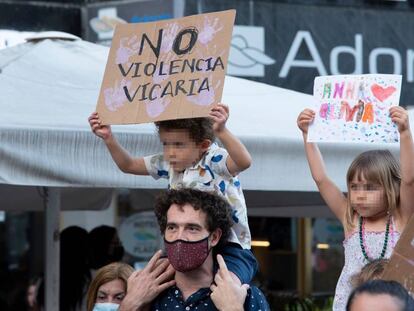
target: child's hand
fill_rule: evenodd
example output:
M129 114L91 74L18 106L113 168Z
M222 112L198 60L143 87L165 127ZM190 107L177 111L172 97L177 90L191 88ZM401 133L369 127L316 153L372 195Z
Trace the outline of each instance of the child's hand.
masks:
M221 132L225 129L226 122L229 116L229 107L221 103L211 109L210 113L210 117L213 121L213 129L216 134L220 133Z
M112 136L111 127L108 125L101 125L101 121L99 117L97 112L95 112L91 114L91 115L88 119L89 123L94 134L103 139L106 140Z
M313 110L309 109L304 109L299 115L297 119L297 124L299 128L303 133L303 134L307 134L309 125L310 124L313 122L315 116L315 112Z
M400 134L408 130L409 132L410 128L408 114L406 110L402 107L398 106L394 106L390 108L390 115L391 119L398 127L399 132Z

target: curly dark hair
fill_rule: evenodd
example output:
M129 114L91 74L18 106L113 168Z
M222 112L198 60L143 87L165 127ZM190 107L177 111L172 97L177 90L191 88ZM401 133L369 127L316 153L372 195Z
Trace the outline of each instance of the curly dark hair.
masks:
M215 138L213 128L213 124L211 119L206 117L202 117L200 118L196 118L178 119L155 122L158 132L162 131L181 130L186 130L189 132L190 138L194 140L196 143L200 143L204 140L207 139L213 142Z
M156 199L155 208L155 212L160 228L162 234L165 233L167 222L167 213L172 204L176 204L180 206L187 204L191 205L196 210L201 210L206 214L207 224L207 229L210 233L217 229L221 229L222 235L217 247L221 246L227 242L230 233L230 229L233 224L230 207L226 200L214 193L206 192L194 189L182 189L178 190L169 190L160 194Z

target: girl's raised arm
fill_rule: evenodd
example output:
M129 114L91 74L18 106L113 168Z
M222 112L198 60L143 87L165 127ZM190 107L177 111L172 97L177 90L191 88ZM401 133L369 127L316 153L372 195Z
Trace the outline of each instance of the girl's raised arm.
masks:
M303 134L305 150L312 176L319 190L321 195L330 209L343 224L345 223L345 214L347 206L347 200L345 196L329 177L328 178L322 156L317 145L318 144L307 142L308 126L313 121L315 113L311 109L306 109L299 114L297 121L298 126Z
M413 138L410 129L408 114L406 110L403 107L398 106L389 108L392 121L397 124L400 135L400 157L401 175L400 198L400 209L404 223L408 222L408 220L414 212L414 147Z

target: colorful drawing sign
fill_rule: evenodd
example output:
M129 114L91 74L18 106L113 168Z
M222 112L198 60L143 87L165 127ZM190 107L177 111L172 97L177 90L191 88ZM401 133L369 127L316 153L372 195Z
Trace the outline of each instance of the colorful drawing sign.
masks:
M235 15L235 10L191 16L178 19L138 24L121 24L116 27L105 71L97 106L97 110L104 124L124 124L152 122L162 120L207 116L212 106L221 100L226 67Z
M399 138L397 127L391 120L389 113L389 107L399 105L402 77L398 75L368 74L370 75L344 75L315 77L314 85L315 111L316 115L314 121L309 128L308 141L313 142L353 142L376 143L387 143L398 142Z

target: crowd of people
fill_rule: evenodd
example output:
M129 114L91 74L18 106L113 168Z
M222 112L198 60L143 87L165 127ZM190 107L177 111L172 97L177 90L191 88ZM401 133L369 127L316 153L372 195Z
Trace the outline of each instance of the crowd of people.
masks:
M155 210L164 238L165 249L169 264L161 263L160 254L155 255L147 268L141 272L133 273L128 284L127 294L119 310L141 310L149 306L155 310L267 310L269 307L263 294L255 286L248 287L257 271L257 262L250 249L251 238L247 220L246 206L238 174L251 166L251 157L244 145L225 127L230 112L227 106L218 103L206 118L181 119L156 122L160 140L163 146L163 153L137 158L132 157L117 141L109 125L103 125L96 111L88 119L93 132L103 140L114 161L123 172L138 175L149 175L156 179L163 178L168 179L170 191L157 202ZM307 141L308 126L314 121L315 112L308 108L299 114L297 124L303 134L305 150L312 176L325 202L343 225L345 234L345 264L336 288L333 311L369 309L358 309L360 299L373 295L388 295L399 298L391 300L403 310L410 310L411 303L410 296L403 296L404 288L393 283L378 280L370 282L366 280L382 277L380 269L371 268L373 264L389 258L400 236L413 212L414 192L414 145L406 110L401 107L392 107L389 112L391 120L397 125L400 136L400 162L387 150L370 150L357 156L348 170L347 177L348 193L346 197L329 177L317 144ZM230 223L226 225L227 217L223 205L228 205ZM214 139L219 139L223 147L217 146ZM175 276L171 282L172 270ZM228 226L228 230L220 225Z
M165 252L157 251L143 270L135 271L127 264L117 261L99 268L90 282L86 297L86 310L80 301L73 307L64 310L110 311L169 310L270 310L264 294L256 287L245 283L241 285L239 280L229 271L221 252L227 241L233 221L230 206L223 198L216 194L188 188L176 190L172 189L158 197L155 206L155 211L160 229L165 239ZM400 311L414 310L414 301L402 285L394 281L382 281L381 276L388 261L383 259L378 259L366 265L353 278L353 288L344 310L357 311L375 310ZM66 230L81 232L77 226ZM115 260L117 258L109 256L107 260ZM75 293L71 290L70 295Z
M60 300L60 310L65 311L86 310L86 294L89 288L94 284L91 280L96 279L97 271L111 263L122 261L124 250L119 238L117 231L114 227L103 225L93 229L89 232L81 227L75 226L66 227L60 234L60 280L59 284ZM44 309L44 298L45 284L42 275L31 280L27 287L26 300L27 311L39 311ZM125 281L129 276L124 273Z
M92 311L183 310L270 310L269 304L261 290L251 284L259 266L251 250L251 238L248 222L246 205L238 174L250 167L252 159L247 149L225 126L230 113L227 106L219 104L211 110L209 117L155 122L164 151L160 154L134 158L118 143L109 126L102 124L98 114L94 113L88 118L92 131L103 140L116 164L125 173L151 176L156 179L166 178L170 188L157 198L154 209L164 241L164 250L156 253L142 271L135 271L128 265L120 262L123 256L123 249L115 228L102 226L89 232L79 227L69 227L61 232L60 311ZM414 209L414 145L406 110L401 107L391 107L390 118L397 125L400 136L400 162L388 150L371 150L358 155L351 164L346 177L348 192L346 197L329 177L317 144L307 142L308 128L316 113L308 108L299 114L297 124L303 134L305 150L312 176L325 202L343 225L345 234L345 264L337 284L332 310L413 310L413 300L404 287L396 282L380 280L389 258ZM42 309L44 285L41 279L36 279L28 286L27 303L32 311ZM222 147L215 143L215 139L220 140Z
M226 200L216 194L188 188L176 190L172 189L158 196L155 206L155 213L166 244L165 252L157 251L143 270L136 271L128 264L120 262L122 252L112 252L108 250L118 248L116 231L106 226L96 228L88 234L109 230L116 235L107 235L106 243L101 243L96 253L101 254L100 262L103 266L89 264L98 269L91 273L85 270L68 281L67 274L62 274L62 283L69 282L71 287L65 284L67 292L61 292L61 310L112 311L165 310L270 310L264 294L256 287L246 283L241 285L239 280L229 271L221 253L228 239L233 222L231 209ZM381 276L388 261L380 258L363 267L360 273L353 276L353 288L344 310L357 311L375 310L400 311L414 310L414 300L400 283L393 281L382 281ZM86 256L74 262L71 246L78 245L83 240L88 241L86 231L78 227L69 227L61 233L62 247L72 263L71 274L76 269L81 270ZM42 310L35 297L40 297L38 281L29 286L27 297L33 311ZM94 274L90 282L86 282L90 274ZM62 265L62 270L69 267Z

